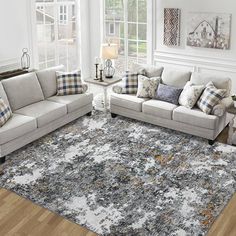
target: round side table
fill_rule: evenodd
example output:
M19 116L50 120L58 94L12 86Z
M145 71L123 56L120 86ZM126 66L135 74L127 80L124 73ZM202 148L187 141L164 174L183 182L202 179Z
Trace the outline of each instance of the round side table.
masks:
M234 125L234 120L236 116L236 107L234 106L231 107L227 109L227 114L228 112L231 116L232 114L231 122L230 120L229 127L228 138L227 143L230 145L236 145L236 131L235 133L233 129Z

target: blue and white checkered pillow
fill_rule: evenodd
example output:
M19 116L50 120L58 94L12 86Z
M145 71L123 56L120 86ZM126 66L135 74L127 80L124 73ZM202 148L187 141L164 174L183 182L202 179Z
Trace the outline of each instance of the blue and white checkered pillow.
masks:
M57 96L71 95L76 94L81 94L83 93L83 89L81 77L81 72L79 71L76 71L72 72L56 72L57 82Z
M12 114L10 107L6 104L2 98L0 96L0 127L1 127L11 118Z
M126 73L124 77L122 79L123 83L122 88L122 93L125 94L136 94L138 89L138 74L134 73Z
M227 92L225 89L218 89L214 86L213 82L209 82L206 86L206 87L203 93L197 103L198 106L204 113L209 114L210 114L214 106L218 104L225 96Z

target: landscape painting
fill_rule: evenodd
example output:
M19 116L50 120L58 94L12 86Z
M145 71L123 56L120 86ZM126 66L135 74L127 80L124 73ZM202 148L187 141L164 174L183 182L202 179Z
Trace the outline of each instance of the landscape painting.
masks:
M188 18L187 39L187 46L208 48L221 49L225 50L230 48L231 18L231 14L213 13L199 13L193 12L189 14Z

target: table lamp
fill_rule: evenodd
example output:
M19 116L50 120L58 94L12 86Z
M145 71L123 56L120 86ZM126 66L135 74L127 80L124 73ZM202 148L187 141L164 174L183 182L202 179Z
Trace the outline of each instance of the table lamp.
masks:
M112 78L115 73L115 69L112 65L112 59L117 59L118 57L118 45L116 44L102 44L100 53L101 58L105 60L104 73L105 77L108 78Z

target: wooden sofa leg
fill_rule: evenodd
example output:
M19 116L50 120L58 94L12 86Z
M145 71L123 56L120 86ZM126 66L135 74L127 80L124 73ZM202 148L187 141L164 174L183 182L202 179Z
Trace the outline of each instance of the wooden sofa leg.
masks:
M91 116L92 114L92 112L90 112L85 115L87 116Z
M118 117L117 116L117 114L111 113L111 117L114 118Z
M5 163L5 157L1 157L0 160L0 175L2 175L3 174L4 166L3 164Z
M211 145L212 146L215 142L215 140L208 140L209 145Z

